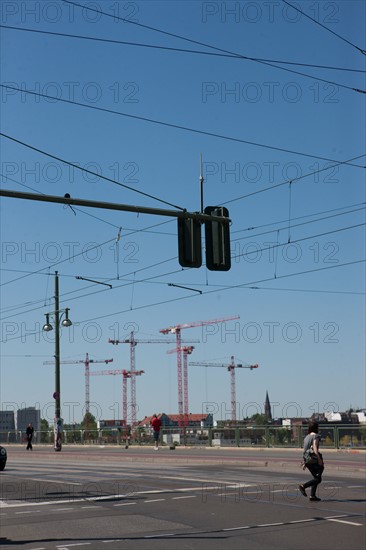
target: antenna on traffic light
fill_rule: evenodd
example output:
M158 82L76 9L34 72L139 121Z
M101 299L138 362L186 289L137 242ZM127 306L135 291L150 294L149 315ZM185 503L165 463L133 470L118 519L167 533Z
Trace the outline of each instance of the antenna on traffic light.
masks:
M202 172L202 152L200 155L200 179L199 177L200 185L200 212L203 213L203 186L204 180Z

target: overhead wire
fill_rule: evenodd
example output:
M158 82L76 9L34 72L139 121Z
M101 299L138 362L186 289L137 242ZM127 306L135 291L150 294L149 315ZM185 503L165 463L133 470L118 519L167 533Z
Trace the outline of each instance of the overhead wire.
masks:
M365 70L346 67L340 67L325 65L321 65L309 63L303 63L292 61L287 61L272 59L259 58L251 56L246 56L234 54L229 54L199 50L195 50L158 45L117 40L89 36L64 33L21 27L17 27L6 25L0 25L0 28L11 30L35 33L65 38L70 38L86 40L112 44L161 50L184 53L197 55L201 55L242 60L261 61L271 63L277 63L287 65L291 65L331 70L335 70L347 72L366 73Z
M219 292L223 292L229 290L236 290L240 288L245 288L252 285L270 281L283 279L318 272L361 264L366 262L366 258L359 260L355 260L350 262L312 269L290 274L279 275L276 277L271 277L230 286L218 289L214 289L204 292L200 295L194 293L183 296L168 299L152 303L134 307L132 311L136 311L149 308L185 300L213 294ZM126 313L131 313L131 309L126 309L118 311L78 321L79 324L81 324L103 319L109 317ZM8 338L7 341L17 340L20 338L24 338L24 335ZM27 333L27 336L42 334L40 330L33 333Z
M350 45L364 55L366 55L366 51L334 31L315 19L304 12L301 9L285 0L282 0L285 4L289 6L293 9L299 13L324 29L337 37L341 40Z
M228 290L236 290L240 288L245 289L245 288L252 289L247 285L259 284L265 282L287 278L294 276L305 275L311 273L324 271L330 269L334 269L358 264L365 263L366 259L362 259L340 264L307 270L291 274L280 275L276 277L272 277L246 283L242 283L237 285L225 286L224 288L214 289L204 292L200 295L196 294L191 294L184 296L169 299L161 301L134 307L133 311L140 310L176 302L200 296L204 296L219 292L222 292ZM78 321L79 324L85 323L102 319L113 316L131 312L131 309L127 309L116 312L110 313L104 315ZM24 338L24 335L23 335L10 338L7 338L7 342ZM27 336L32 336L41 334L41 330L32 333L28 331Z
M175 233L171 233L155 231L151 231L150 229L171 223L176 220L164 220L164 221L157 223L147 227L148 228L134 229L128 228L124 226L124 237L132 235L139 232L146 233L166 235L175 235ZM101 222L111 226L117 229L121 228L119 224L115 224L92 214L86 211L81 208L74 206L74 210L82 214L95 219ZM23 187L33 191L42 195L46 195L39 190L20 182L0 172L0 176L6 178L11 181Z
M221 48L199 41L160 29L120 17L114 14L110 14L99 9L92 8L91 6L85 6L69 0L63 0L65 3L100 14L111 17L115 20L120 20L130 24L136 25L143 28L188 42L209 48L223 53L235 55L238 57L244 57L248 60L295 74L308 78L317 80L351 90L362 94L366 93L366 91L353 87L341 84L335 82L310 75L271 63L248 57L226 49Z
M358 212L365 210L365 207L361 207L356 209L327 216L322 217L315 220L310 220L299 223L291 226L295 228L302 226L307 225L311 223L316 223L320 221L328 220L343 215L347 215L351 213ZM233 239L231 239L231 242L235 242L246 239L265 235L279 231L285 231L288 229L288 225L280 228L276 228L252 235L247 235ZM289 241L292 242L294 241Z
M349 165L365 169L365 165L359 165L346 161L342 161L296 151L274 146L259 143L214 133L156 120L145 117L130 114L105 108L98 107L78 102L55 97L46 94L38 93L1 84L0 87L15 90L18 92L26 93L42 97L45 97L69 104L74 105L121 116L167 127L230 141L258 147L297 155L335 163ZM0 132L1 136L26 147L32 149L52 158L66 162L58 157L47 153L22 141ZM76 166L78 169L120 185L124 185L116 181L101 175L85 169L85 168L68 163L72 166ZM165 203L176 208L183 209L169 203ZM360 158L366 155L362 155L355 158ZM165 201L155 198L161 202ZM144 194L142 191L138 193Z
M145 228L135 229L125 228L124 237L132 235L140 232L145 233L158 234L166 236L172 236L176 237L176 233L150 231L150 229L173 222L175 220L167 220L151 225ZM366 204L365 202L359 203L325 211L292 218L293 221L304 218L314 217L314 216L351 208L362 206L362 208L355 210L350 210L349 213L351 213L363 209ZM288 220L282 220L245 228L243 229L231 230L231 234L238 233L244 231L250 231L286 222ZM40 194L44 194L41 191L18 181L0 172L0 176L4 177L17 184ZM91 215L91 217L119 229L120 226L106 221L96 216ZM331 166L302 176L304 178L318 173L318 172L332 168ZM75 206L75 210L84 214L89 215L89 213ZM231 200L232 202L248 197L246 196L248 195ZM289 182L286 181L276 186L284 185ZM320 220L314 220L316 221L320 221L327 218L320 218ZM265 190L272 190L271 186ZM222 204L229 204L227 202ZM273 229L274 232L277 229Z
M366 205L366 202L362 202L355 204L337 208L323 211L311 214L309 214L292 218L294 222L295 221L301 219L312 217L323 214L327 214L331 212L335 212L346 209L350 208L363 207L363 209ZM240 233L238 232L256 230L261 228L279 224L282 223L286 223L287 220L279 220L281 221L270 222L263 224L242 229L236 230L232 230L230 234Z
M42 268L31 273L32 274L25 275L16 279L11 280L0 284L0 287L6 286L13 283L28 277L28 276L33 275L40 273L46 269L49 269L50 265L46 267ZM71 258L75 258L84 254L86 252L84 251L79 252L81 253L77 253L70 257L62 260L60 260L52 264L51 267L62 264L63 263L70 260ZM103 242L104 243L99 243L93 246L88 247L88 251L91 251L95 249L106 245L110 243L115 241L115 238L114 238ZM45 274L43 275L47 275L49 274Z
M359 228L365 226L366 223L362 223L329 231L301 238L296 239L290 242L280 243L274 244L270 246L258 249L256 249L255 253L263 252L275 248L279 248L290 244L294 244L315 238L317 238L344 231ZM113 290L141 283L149 283L155 279L181 272L183 269L178 269L162 274L160 274L139 280L134 279L129 281L126 284L114 285ZM77 296L73 298L68 298L68 302L87 297L107 291L106 289L102 289ZM44 306L38 307L0 319L3 321L10 318L13 318L19 315L23 315L43 308ZM254 252L250 251L248 252L232 256L232 259L248 256ZM277 275L275 277L268 279L264 279L264 281L275 280L285 277ZM73 292L63 294L60 298L62 303L64 300L66 295L70 294ZM245 285L242 284L230 286L230 288L239 288ZM359 261L343 264L336 264L339 266L346 265L350 265L353 263L359 263ZM129 273L135 275L136 271ZM203 295L208 294L205 291ZM136 308L130 308L130 311ZM82 290L78 289L78 293ZM123 280L124 277L119 279ZM95 286L94 284L89 286ZM90 320L95 320L94 318Z
M319 169L315 172L310 172L291 179L291 182L294 183L318 173L329 170L337 166L343 165L349 165L361 167L366 169L366 166L355 165L351 164L352 161L357 160L366 156L366 154L363 154L352 158L347 161L333 161L337 163L332 166L324 167ZM225 205L265 192L270 191L289 184L289 178L280 183L261 189L252 192L226 201L219 204Z
M7 139L25 147L66 164L81 171L100 178L107 181L149 198L170 206L177 209L181 210L185 210L184 208L180 207L150 194L134 188L111 178L102 175L85 168L47 152L40 149L31 145L21 141L4 133L0 133L0 137L1 136Z
M293 225L294 228L311 223L316 223L336 217L364 210L365 207L326 216L314 220L310 220L297 224ZM138 273L153 268L176 259L175 255L174 257L153 264L135 271L120 276L119 280L126 280L126 276L133 274L135 278L137 272ZM232 239L232 242L236 242L244 239L257 237L272 233L276 231L286 230L286 226L278 229L277 228L253 235L241 237L236 239ZM302 240L308 240L311 238L315 238L343 230L347 228L333 230L322 234L314 235L293 241L290 243L292 244ZM13 271L25 273L30 275L39 274L46 276L52 276L48 273L43 273L39 270L35 272L31 272L20 270L15 270L1 269L1 271ZM87 285L86 287L65 293L60 297L63 298L72 294L77 293L96 285ZM268 248L260 249L256 249L255 253L261 252L289 244L289 243L278 243L274 246L269 246ZM34 304L43 302L43 300L39 300L39 301L28 303L21 305L14 306L14 310ZM246 253L231 257L234 259L243 256L248 256L255 252L246 252ZM8 313L12 311L12 306L2 309L2 313ZM111 282L116 280L115 276L107 278L102 278L107 281ZM61 277L75 277L75 275L64 275L60 274ZM49 269L57 264L43 268L42 270ZM119 288L127 285L118 285L113 288ZM247 230L252 230L260 228L261 226L254 228L250 228ZM356 225L354 226L348 226L351 228L358 227L361 225ZM33 309L21 313L27 313L33 311ZM73 259L75 257L73 256L66 259L67 260ZM96 292L97 294L104 291L104 289ZM89 296L90 294L82 295L79 297ZM166 273L157 276L166 276ZM183 270L180 269L175 272L180 272ZM43 309L41 307L34 309ZM13 316L4 318L4 320ZM273 222L276 223L283 223L281 222ZM143 282L142 280L137 282Z

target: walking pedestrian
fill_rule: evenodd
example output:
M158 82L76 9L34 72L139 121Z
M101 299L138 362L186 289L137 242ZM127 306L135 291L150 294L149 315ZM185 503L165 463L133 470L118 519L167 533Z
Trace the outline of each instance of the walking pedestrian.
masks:
M158 418L157 414L154 414L150 423L153 429L154 445L154 450L158 450L160 448L158 447L160 430L162 424L160 419Z
M324 470L324 464L322 455L319 451L320 438L319 431L319 425L315 422L309 423L308 433L304 440L304 445L303 454L304 458L303 469L307 468L313 477L314 478L305 483L299 485L299 490L304 497L307 497L306 489L311 488L309 501L320 501L321 499L315 495L318 487L322 480L322 474ZM309 450L312 457L312 462L305 462L306 458L305 455Z
M27 428L26 430L27 444L26 450L33 450L32 444L32 440L34 431L34 429L31 423L30 423Z

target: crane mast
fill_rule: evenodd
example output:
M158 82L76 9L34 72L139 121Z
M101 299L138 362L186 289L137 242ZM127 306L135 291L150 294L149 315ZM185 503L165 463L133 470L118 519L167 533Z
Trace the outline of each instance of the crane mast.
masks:
M136 371L136 367L135 350L136 345L140 343L145 344L166 344L175 343L175 340L159 339L136 339L133 330L130 334L129 338L121 340L115 339L109 339L109 343L114 345L123 344L130 344L130 370L132 373ZM137 413L136 398L136 379L133 375L130 382L131 386L131 422L133 426L136 422Z
M189 364L190 366L211 367L217 367L226 368L230 375L230 385L231 407L231 420L235 423L237 419L236 414L236 381L235 372L237 368L248 368L251 370L258 368L258 364L248 365L250 364L235 363L234 356L231 356L229 364L204 361L198 362L190 362Z
M171 326L160 330L160 333L165 334L176 334L177 366L178 404L178 412L180 419L180 424L182 425L184 421L183 418L184 411L183 406L183 386L182 363L182 359L181 346L182 342L181 337L181 330L184 329L197 327L220 323L231 320L239 319L241 316L233 316L231 317L221 318L210 320L200 321L176 325L177 326Z
M127 405L128 401L127 400L127 380L135 378L135 376L139 376L143 374L144 370L134 371L123 369L115 369L113 370L93 371L89 374L94 376L107 375L122 375L122 419L126 426L127 424ZM131 421L131 422L133 426L133 422Z

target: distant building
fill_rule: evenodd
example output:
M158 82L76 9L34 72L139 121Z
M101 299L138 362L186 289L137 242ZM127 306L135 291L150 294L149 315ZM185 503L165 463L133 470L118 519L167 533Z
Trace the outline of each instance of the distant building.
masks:
M118 428L125 428L126 426L126 421L124 420L102 420L102 419L97 421L97 428L99 429L103 429L111 428L109 429Z
M15 420L14 411L0 411L0 442L4 443L9 442L15 441ZM12 431L14 433L8 433Z

